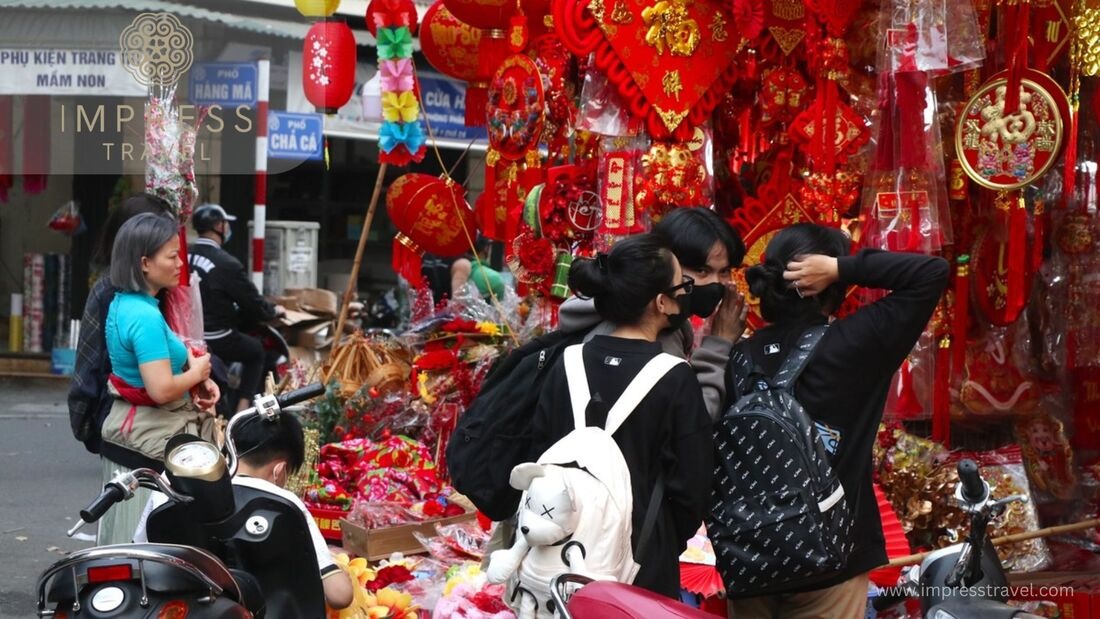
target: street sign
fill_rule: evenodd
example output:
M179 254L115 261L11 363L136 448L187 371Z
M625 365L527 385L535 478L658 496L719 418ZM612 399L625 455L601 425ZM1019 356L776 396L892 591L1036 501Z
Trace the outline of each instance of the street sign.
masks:
M251 106L256 103L258 85L256 64L248 63L205 63L194 66L190 73L190 101L197 105L219 105L229 108L235 108L239 106Z
M274 159L319 160L323 158L323 117L319 114L304 114L275 111L270 111L268 118L268 157Z

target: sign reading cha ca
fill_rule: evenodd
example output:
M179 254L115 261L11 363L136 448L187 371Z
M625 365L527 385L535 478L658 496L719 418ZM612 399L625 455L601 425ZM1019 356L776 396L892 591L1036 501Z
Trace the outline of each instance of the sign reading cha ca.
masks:
M319 114L305 114L271 111L268 117L268 155L270 159L309 160L319 160L323 158L323 117Z

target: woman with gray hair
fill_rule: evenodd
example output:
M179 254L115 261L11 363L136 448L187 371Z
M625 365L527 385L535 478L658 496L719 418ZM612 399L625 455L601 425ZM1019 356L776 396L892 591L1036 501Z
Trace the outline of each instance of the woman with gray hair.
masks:
M181 415L181 419L196 409L211 412L220 394L210 378L211 362L209 354L196 357L171 330L160 310L157 297L163 291L178 285L182 265L177 223L167 217L145 213L131 218L119 230L112 249L109 277L118 290L110 305L105 325L105 337L112 370L109 380L112 392L119 400L104 426L104 476L109 479L116 471L141 466L160 466L158 462L151 462L149 449L142 450L143 456L124 449L108 438L112 418L124 417L120 432L112 431L112 436L145 437L155 433L157 443L170 437L163 434L160 415ZM130 540L148 496L146 495L116 505L101 519L97 544L125 543ZM152 417L138 414L139 407L144 411L152 411ZM194 388L194 401L187 404L186 399Z

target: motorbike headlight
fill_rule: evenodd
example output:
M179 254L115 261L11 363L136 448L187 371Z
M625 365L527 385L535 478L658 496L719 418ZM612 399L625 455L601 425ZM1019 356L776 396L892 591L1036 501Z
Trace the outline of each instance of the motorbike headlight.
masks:
M225 469L224 459L217 447L210 443L203 441L195 441L182 444L170 450L166 459L166 466L175 476L204 479L214 481L221 477Z
M941 609L936 609L932 616L927 619L959 619L957 616L945 610Z

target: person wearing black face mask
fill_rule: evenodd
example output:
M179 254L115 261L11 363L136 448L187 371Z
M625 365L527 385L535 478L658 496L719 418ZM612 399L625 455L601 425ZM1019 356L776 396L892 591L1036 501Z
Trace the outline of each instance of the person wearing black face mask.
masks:
M642 566L633 584L675 598L679 589L678 557L699 527L710 493L713 455L711 426L695 371L687 363L679 363L660 378L613 435L630 471L633 504L632 519L634 558ZM569 286L578 295L591 300L602 319L614 326L609 333L593 336L582 348L583 365L592 398L584 413L586 425L604 427L611 407L648 362L662 353L659 335L685 323L690 314L694 281L682 271L675 256L665 246L662 238L651 233L619 240L608 254L592 260L577 258L570 269ZM563 356L546 374L532 423L530 461L535 461L547 448L575 428ZM637 553L646 512L658 480L663 480L664 495L653 532L641 557Z
M733 344L739 340L744 330L747 307L743 297L731 281L731 270L742 263L745 253L744 243L728 223L711 210L703 208L676 208L652 228L679 260L684 275L692 278L694 283L685 317L675 327L663 330L658 339L665 351L689 360L696 373L710 417L715 420L720 414L726 398L725 369ZM588 337L612 332L614 326L600 317L592 300L573 297L561 304L559 316L560 329L571 332L589 330ZM687 319L690 315L708 319L703 328L703 336L697 345L695 333Z

